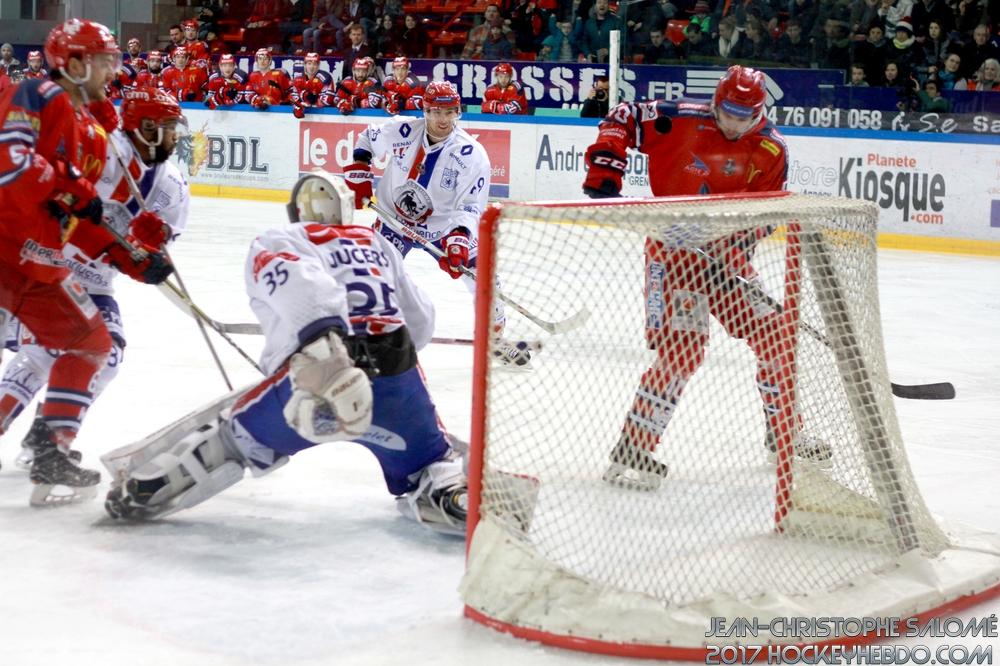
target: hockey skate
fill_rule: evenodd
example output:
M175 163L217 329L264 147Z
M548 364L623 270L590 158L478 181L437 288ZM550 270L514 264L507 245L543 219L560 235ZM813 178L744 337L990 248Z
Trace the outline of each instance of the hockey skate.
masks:
M513 341L502 337L494 340L492 355L503 366L511 369L524 370L531 370L531 345L526 341Z
M468 493L467 480L460 458L447 458L430 465L422 471L417 488L407 494L396 498L397 507L404 517L413 519L429 528L442 533L465 537L468 508Z
M831 446L820 438L800 431L795 437L793 445L794 453L796 457L815 464L823 468L828 468L832 466L833 451ZM771 463L776 462L777 452L777 440L773 431L769 427L765 439L765 444Z
M645 491L654 491L658 489L662 479L667 477L670 468L665 464L655 460L650 452L629 443L623 433L609 456L610 463L603 476L604 481L610 484L629 489Z
M35 506L51 506L75 502L93 498L96 494L96 487L100 482L101 476L98 471L82 468L52 441L51 431L46 427L47 436L44 442L34 450L34 456L30 471L30 480L35 486L30 498L30 505ZM57 487L68 490L56 492Z
M31 469L37 450L46 444L49 430L41 416L36 416L28 432L21 443L21 450L15 460L15 467L27 471ZM73 462L78 463L82 460L82 454L76 450L70 450L68 456Z

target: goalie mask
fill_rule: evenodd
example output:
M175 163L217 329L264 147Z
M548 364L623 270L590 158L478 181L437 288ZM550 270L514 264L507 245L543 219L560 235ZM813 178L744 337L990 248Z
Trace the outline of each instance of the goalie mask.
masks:
M317 171L300 177L292 189L290 200L286 208L291 223L311 222L334 225L353 225L355 197L342 178L336 177L326 172Z

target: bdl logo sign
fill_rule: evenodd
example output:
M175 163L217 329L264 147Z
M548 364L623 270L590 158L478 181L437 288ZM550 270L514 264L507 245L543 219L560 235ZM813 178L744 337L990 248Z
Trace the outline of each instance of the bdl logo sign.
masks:
M179 161L187 164L189 175L196 176L203 167L208 171L230 173L269 174L269 165L261 160L261 141L260 137L228 136L208 134L202 129L182 138L178 145L177 152Z

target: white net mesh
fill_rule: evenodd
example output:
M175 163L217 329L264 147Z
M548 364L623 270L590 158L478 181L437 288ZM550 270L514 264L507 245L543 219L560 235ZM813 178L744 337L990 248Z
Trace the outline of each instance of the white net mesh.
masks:
M505 205L495 231L495 268L503 293L539 317L558 322L584 310L590 315L574 329L551 335L509 308L504 340L541 341L528 370L516 372L494 361L486 373L481 516L462 593L470 608L515 624L607 640L671 642L662 617L652 624L653 638L644 635L632 610L648 607L653 612L710 606L716 615L730 612L715 605L722 598L737 606L761 598L800 599L857 585L864 577L896 566L903 552L933 559L950 545L925 508L907 463L895 415L885 363L877 295L874 206L864 202L796 195L776 198L686 202L640 201L607 205ZM627 596L628 621L619 631L588 601L594 627L579 619L557 621L558 596ZM642 491L644 464L613 466L615 450L640 451L670 468L655 489ZM756 245L750 269L729 253L733 240L766 226L775 230ZM652 270L643 253L648 236L663 241ZM669 279L643 291L650 270ZM767 612L795 615L792 602ZM661 325L660 338L646 332L649 321ZM672 287L687 287L681 299L671 296ZM662 331L679 328L688 332L675 338Z

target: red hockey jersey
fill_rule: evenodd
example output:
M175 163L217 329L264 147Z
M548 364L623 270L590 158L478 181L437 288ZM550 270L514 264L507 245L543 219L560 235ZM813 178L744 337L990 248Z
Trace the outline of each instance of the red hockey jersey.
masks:
M162 75L163 79L162 88L174 95L178 101L204 101L208 78L205 68L190 63L183 70L173 66L165 68Z
M392 77L387 77L383 84L385 103L385 109L392 114L396 114L408 110L422 110L424 87L413 75L408 75L401 84Z
M229 106L244 102L247 74L243 71L236 68L230 78L226 78L220 71L212 74L208 81L205 103L210 108L215 108L219 106Z
M359 81L352 77L346 77L339 82L336 89L337 107L344 114L348 114L359 108L381 108L385 101L378 82L374 77L369 77L363 80Z
M502 88L496 83L489 86L485 92L481 109L483 113L516 115L514 114L526 114L528 110L528 104L522 86L517 81L511 81L506 87Z
M290 93L290 99L295 105L310 107L325 107L334 105L335 96L332 86L332 77L328 71L320 70L311 78L307 79L304 72L298 73L292 81L292 87Z
M279 104L288 103L291 84L288 74L282 69L272 69L263 72L258 70L251 73L246 87L245 98L247 102L259 108Z

